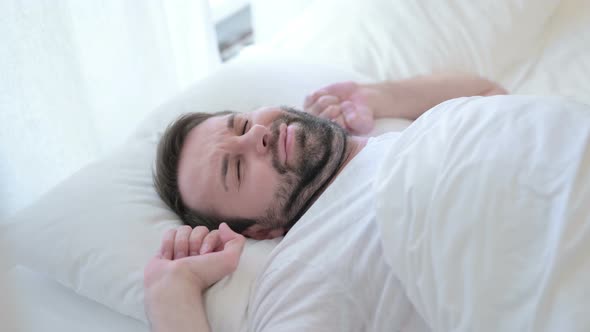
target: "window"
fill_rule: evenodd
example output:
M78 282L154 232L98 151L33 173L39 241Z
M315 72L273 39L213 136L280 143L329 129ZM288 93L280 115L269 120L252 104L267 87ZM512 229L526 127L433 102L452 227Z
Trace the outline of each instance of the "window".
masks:
M241 49L253 43L253 39L250 0L209 0L212 16L215 26L220 54L223 61L226 61L240 53Z

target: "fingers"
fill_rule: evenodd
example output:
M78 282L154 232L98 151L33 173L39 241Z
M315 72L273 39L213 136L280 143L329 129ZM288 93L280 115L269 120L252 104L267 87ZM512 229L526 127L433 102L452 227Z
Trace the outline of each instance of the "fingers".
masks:
M340 105L332 105L327 108L321 113L320 112L319 117L327 119L332 121L336 123L341 127L348 130L346 122L342 113L342 110Z
M331 105L324 109L318 116L327 119L332 120L336 118L341 114L341 110L340 105L336 104L337 105Z
M238 259L246 239L241 235L234 232L224 223L220 225L220 230L209 231L205 226L199 226L193 229L189 226L184 226L166 231L163 237L160 252L160 257L169 260L175 260L190 256L204 255L210 253L221 250L231 249L232 252L239 248ZM228 246L229 241L234 243Z
M223 246L223 250L230 254L234 258L238 260L240 256L246 241L246 238L242 235L234 232L226 223L222 223L219 228L220 239ZM237 267L237 260L236 265Z
M235 232L225 223L221 223L219 227L220 241L224 244L236 238L243 237L242 235ZM245 242L245 237L244 240Z
M336 97L342 100L347 99L351 92L355 90L358 86L357 83L350 81L346 81L328 85L314 92L310 95L305 98L304 105L304 109L311 107L322 96L327 95L331 95Z
M174 248L174 242L176 233L176 229L170 229L165 232L165 233L163 237L160 252L161 257L164 259L170 260L173 258Z
M176 234L174 242L174 255L173 259L179 259L188 256L189 252L189 239L192 229L190 226L183 226L178 228Z
M219 235L219 232L216 230L210 231L204 239L199 252L200 255L203 255L207 253L212 252L218 247L221 242Z
M227 273L233 272L237 266L242 252L245 245L246 241L245 237L241 236L233 239L225 243L223 251L226 253L227 259L231 261L231 270Z
M341 127L344 129L348 130L347 126L346 128L346 123L343 115L341 114L332 120L332 121L336 123Z
M220 238L224 246L224 250L228 255L230 260L233 260L232 268L231 272L236 269L240 257L246 242L246 238L242 235L234 232L227 224L223 223L219 227L220 233Z
M222 244L217 230L210 232L205 226L199 226L193 229L189 226L183 226L176 229L171 229L166 231L163 237L160 252L160 256L165 259L171 260L175 260L190 256L200 255L214 250Z
M219 227L218 231L212 231L211 241L215 238L219 241L218 245L221 249L220 251L212 252L202 255L187 258L181 262L194 273L199 276L199 279L203 281L203 288L209 287L214 283L236 270L246 241L245 237L232 231L224 222ZM208 239L203 240L208 242Z
M206 227L202 226L198 226L191 231L188 243L190 249L188 255L192 256L201 255L205 254L214 250L219 246L220 242L218 231L214 230L210 232ZM180 258L187 256L177 257ZM175 259L177 258L175 255Z
M319 115L320 114L328 108L333 105L338 105L340 101L341 100L337 97L332 95L324 95L318 98L316 102L309 106L306 110L308 112L315 115Z
M352 126L357 118L356 109L355 105L351 102L349 101L345 101L347 102L342 103L342 113L344 117L346 123L352 127Z
M324 95L327 95L328 93L329 92L324 89L319 89L306 97L304 103L304 108L306 109L312 105L317 101L317 99Z
M222 223L219 228L220 239L223 246L223 250L212 254L211 253L212 259L214 255L219 255L219 259L223 262L220 271L226 274L233 272L237 267L242 252L246 242L246 239L243 235L233 232L227 224Z
M351 101L347 101L342 103L341 107L344 120L345 124L346 124L345 128L348 128L350 132L354 134L361 135L367 134L373 129L374 123L373 116L371 111L365 107L354 105Z
M203 241L205 237L209 232L208 228L204 226L196 226L192 231L189 240L189 255L192 256L199 255Z

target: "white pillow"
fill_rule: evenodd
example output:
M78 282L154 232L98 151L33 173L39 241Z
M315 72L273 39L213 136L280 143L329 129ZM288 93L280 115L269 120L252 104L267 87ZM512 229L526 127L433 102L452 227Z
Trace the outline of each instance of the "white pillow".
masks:
M458 71L475 72L507 84L517 81L522 72L514 69L525 62L543 46L543 33L558 5L560 0L461 0L453 1L425 0L421 1L389 0L362 1L358 0L327 0L316 2L307 8L303 15L293 21L272 39L269 46L291 54L302 52L315 61L345 65L374 79L397 79L437 71Z
M340 69L302 63L292 60L263 57L256 60L250 59L227 65L210 77L197 83L180 96L162 107L142 123L139 129L118 150L79 171L53 189L32 205L16 214L2 230L3 241L11 241L18 263L45 274L81 294L124 314L146 322L144 311L142 282L144 266L157 250L164 230L181 224L179 220L161 201L153 189L151 172L155 154L155 147L162 132L169 122L184 112L213 112L225 110L249 111L265 105L289 105L300 107L305 95L326 84L344 80L364 80L361 76ZM236 272L209 289L205 299L210 323L214 331L236 331L245 325L247 303L253 282L278 240L272 241L248 242Z

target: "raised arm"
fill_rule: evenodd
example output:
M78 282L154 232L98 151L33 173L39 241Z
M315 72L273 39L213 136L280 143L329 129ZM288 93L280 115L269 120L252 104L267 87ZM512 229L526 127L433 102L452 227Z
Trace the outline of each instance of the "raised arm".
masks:
M245 243L245 238L241 235L235 233L225 224L221 224L219 231L209 231L203 226L192 229L187 225L167 232L163 238L161 250L147 265L144 272L145 307L152 331L161 332L210 331L203 300L203 292L214 283L235 270Z
M508 93L505 89L496 83L478 76L462 74L436 74L416 77L402 80L367 84L360 84L353 82L342 82L323 87L307 97L304 104L304 109L309 112L328 119L334 120L354 134L366 134L373 128L373 120L377 118L393 117L414 120L431 108L444 101L455 98L470 96L488 96Z

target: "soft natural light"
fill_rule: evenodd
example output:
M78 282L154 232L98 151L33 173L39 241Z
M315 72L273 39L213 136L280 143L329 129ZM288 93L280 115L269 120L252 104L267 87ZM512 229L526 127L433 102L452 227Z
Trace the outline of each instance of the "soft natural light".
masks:
M545 331L590 332L590 49L590 0L98 0L0 0L0 332L108 332L197 331L206 332L343 331Z
M205 76L220 64L215 37L205 0L126 2L111 0L98 3L72 0L52 1L36 1L34 5L26 5L19 0L1 1L0 40L6 47L0 54L2 78L0 85L0 104L4 106L0 115L0 122L6 125L0 133L0 150L5 162L0 169L0 218L24 206L83 165L112 150L124 140L143 118L157 106L195 81ZM43 165L43 171L39 172L38 165Z
M218 22L224 19L238 11L250 3L250 0L208 0L211 10L212 17L214 22Z

